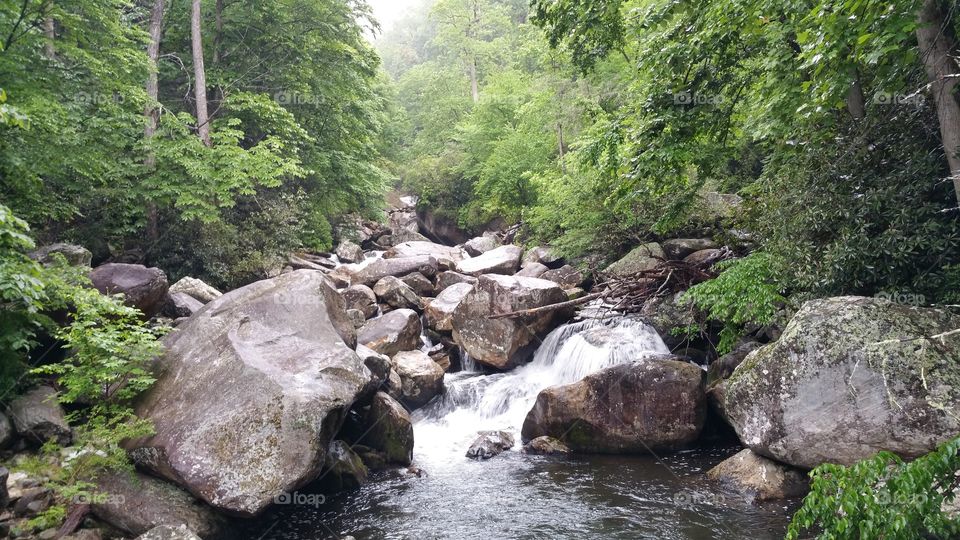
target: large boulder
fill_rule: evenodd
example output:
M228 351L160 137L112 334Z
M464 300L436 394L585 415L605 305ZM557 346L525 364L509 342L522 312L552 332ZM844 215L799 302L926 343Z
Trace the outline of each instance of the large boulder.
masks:
M453 285L460 283L476 284L477 278L473 276L469 276L451 271L446 271L437 275L436 292L439 293Z
M415 311L407 309L400 309L388 313L376 319L370 321L358 331L358 339L360 343L381 354L391 356L403 351L415 350L419 345L422 328L422 324L419 316Z
M721 462L707 473L708 478L717 481L728 488L744 494L753 502L758 502L803 497L809 490L809 482L802 472L754 453L748 448Z
M72 433L58 400L57 392L49 386L39 386L12 400L9 406L9 413L17 433L20 437L36 444L43 444L51 440L61 445L68 445L72 438Z
M343 263L356 263L361 262L364 258L364 253L361 246L349 240L343 240L336 248L335 253L340 261Z
M698 251L710 249L715 249L719 246L713 240L706 238L698 239L673 239L667 240L662 243L662 247L667 257L672 260L682 260L688 256Z
M466 283L460 283L451 286L445 289L434 299L428 303L425 312L426 321L429 327L438 332L451 332L453 329L453 314L462 301L473 289L473 285Z
M682 292L665 296L654 296L645 301L640 313L644 321L653 326L671 348L675 348L687 341L686 330L690 328L699 326L696 308L693 303L685 300Z
M421 208L417 210L418 224L421 233L435 241L450 245L454 245L461 244L469 240L471 236L457 225L456 221L438 214L432 210L427 208Z
M171 286L169 290L169 294L179 293L183 293L188 295L205 304L217 299L222 296L221 292L215 288L198 279L190 277L184 277Z
M430 256L440 261L450 261L454 263L458 262L467 256L460 248L447 246L430 242L418 241L399 243L393 247L384 254L384 259L406 258L426 256Z
M175 292L167 294L167 299L162 312L164 315L175 319L185 317L189 317L200 310L204 307L204 303L185 293L179 292Z
M566 265L558 269L549 270L540 275L539 278L558 283L565 291L579 287L584 281L584 277L582 273L570 265Z
M521 247L510 245L506 245L487 252L477 257L464 260L458 263L456 268L457 272L468 275L477 276L484 274L496 274L511 275L517 272L523 252Z
M161 525L178 526L184 524L203 538L215 537L225 531L227 520L208 506L201 503L188 493L169 483L146 475L129 473L103 473L96 479L97 493L91 500L91 510L96 517L130 536L137 536Z
M398 278L391 276L387 276L377 282L373 289L374 292L381 301L394 308L401 309L414 309L422 312L424 306L423 301L417 293L408 285Z
M548 267L540 263L528 263L524 265L522 269L515 274L515 276L522 277L528 277L539 278L546 272L551 271Z
M332 491L357 488L367 482L369 472L361 457L345 442L340 439L332 442L326 455L324 471L320 482L325 489Z
M340 291L340 293L344 299L346 308L361 311L367 320L373 317L378 313L379 309L375 292L369 287L365 285L354 285Z
M546 435L559 439L575 451L589 453L623 453L638 454L676 450L685 447L697 439L705 423L707 408L702 369L689 363L664 359L645 359L603 370L571 385L547 388L538 395L535 405L524 421L522 431L523 441L529 441Z
M522 263L524 267L536 263L542 264L550 268L556 268L563 265L563 259L555 250L548 247L541 247L537 246L529 249L523 256Z
M522 450L523 453L535 455L564 455L572 453L570 448L561 441L555 438L547 436L542 436L534 439L525 444Z
M392 364L401 381L401 391L402 401L412 408L417 408L426 404L437 395L443 391L443 384L444 370L425 353L421 351L405 351L394 355L391 359Z
M649 243L637 247L621 259L607 267L605 271L616 276L627 276L638 273L655 269L666 258L666 254L660 244L656 243Z
M350 326L341 298L321 273L304 269L238 289L214 301L165 339L166 351L157 363L156 383L139 402L136 413L153 423L155 435L127 443L134 460L142 467L176 483L220 510L240 516L255 516L269 506L277 495L297 489L318 477L328 446L354 401L367 387L372 376L346 339L343 321Z
M169 287L166 275L163 271L157 268L150 268L140 265L110 263L95 268L90 274L90 278L94 287L102 293L107 294L123 294L128 304L138 309L148 318L155 316L160 312L164 305Z
M419 273L413 273L401 278L402 281L417 293L420 297L433 297L436 293L435 285L426 277Z
M960 334L944 334L960 328L960 317L945 310L918 308L870 298L840 297L807 302L788 324L779 341L750 353L726 383L725 412L744 444L756 453L802 468L812 468L827 462L847 465L888 450L909 459L926 453L960 433L960 423L955 413L960 407Z
M5 449L12 445L16 438L16 432L12 424L5 413L0 412L0 450Z
M378 392L374 397L364 419L365 430L360 442L383 453L387 462L402 465L411 465L414 445L414 433L412 423L408 412L399 402L383 392Z
M559 310L550 310L537 314L513 318L491 319L491 316L504 314L561 303L567 300L567 296L556 283L540 279L495 275L482 275L471 292L464 297L454 312L452 322L454 340L476 361L497 369L509 369L520 365L529 358L542 337L560 323L567 314Z
M43 246L29 254L29 257L44 265L50 265L54 263L55 259L55 254L62 256L68 265L78 267L90 267L92 262L92 252L81 246L63 243L54 244Z
M726 257L727 253L721 249L707 249L692 253L683 259L683 262L695 266L709 267L722 260Z
M386 276L402 277L417 272L429 277L436 275L438 268L438 260L431 256L416 256L403 258L381 259L369 264L351 276L352 285L360 284L372 286Z

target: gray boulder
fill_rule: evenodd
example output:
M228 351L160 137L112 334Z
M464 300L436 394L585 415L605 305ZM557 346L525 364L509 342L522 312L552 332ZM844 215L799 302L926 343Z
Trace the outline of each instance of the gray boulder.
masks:
M428 279L420 273L412 273L400 279L402 281L421 297L431 297L435 296L436 292L434 284Z
M484 431L479 433L478 437L472 442L466 453L466 458L481 460L486 460L496 456L511 448L515 445L515 441L514 437L511 433L503 431Z
M439 293L453 285L460 283L467 283L473 285L477 283L477 278L451 271L444 272L441 272L437 277L436 292Z
M365 432L360 442L383 453L387 462L406 466L411 465L414 445L414 432L409 413L401 404L386 393L380 392L375 395L364 419Z
M530 357L542 337L560 323L569 314L556 310L515 318L491 319L490 316L503 314L561 303L567 300L567 296L556 283L540 279L495 275L482 275L473 290L463 298L453 313L452 323L454 340L476 361L497 369L509 369L520 365Z
M164 525L155 528L137 537L135 540L201 540L201 538L195 534L185 525L175 526Z
M718 245L712 240L705 237L700 239L673 239L667 240L662 243L662 247L667 257L671 260L682 260L688 256L698 251L718 248Z
M522 277L540 278L542 275L550 270L547 266L537 262L526 263L521 270L515 274L515 276Z
M422 329L422 324L418 315L415 311L407 309L401 309L387 313L379 318L370 321L359 330L358 339L360 343L381 354L392 356L400 352L414 350L419 346Z
M548 436L542 436L529 441L523 448L523 453L535 455L564 455L572 453L569 447L559 440Z
M35 444L43 444L52 440L63 446L69 444L72 438L72 433L58 400L57 392L49 386L39 386L14 399L10 404L8 412L18 435L23 438Z
M204 307L204 303L185 293L179 292L168 293L164 308L162 312L165 316L176 319L184 317L189 317Z
M93 286L103 294L122 294L128 304L140 310L147 319L159 314L164 305L169 287L166 275L163 271L157 268L150 268L140 265L110 263L95 268L90 275Z
M375 292L369 287L365 285L354 285L340 291L340 293L344 299L346 308L358 310L362 312L367 320L374 317L378 312L377 298Z
M163 525L176 527L183 524L204 538L218 536L228 527L226 518L181 489L169 483L146 475L118 472L114 473L103 473L96 479L97 493L91 500L91 510L96 517L130 536L137 536Z
M641 272L653 270L666 258L666 254L659 243L649 243L637 247L621 259L609 266L604 272L617 276L627 276Z
M10 447L16 439L16 432L14 428L6 414L0 412L0 450ZM0 508L2 508L1 504Z
M472 291L474 286L466 283L460 283L451 286L445 289L434 299L427 304L425 311L425 317L429 327L438 332L451 332L453 329L453 314L465 297Z
M741 493L748 497L753 502L759 502L804 497L809 490L809 481L804 473L754 453L748 448L722 462L707 472L707 477L722 484L723 486Z
M205 304L217 299L222 296L221 292L215 288L198 279L190 277L184 277L168 289L171 294L176 293L183 293L188 295Z
M479 256L461 261L457 264L456 271L463 274L474 276L485 274L494 274L511 275L517 272L523 252L519 246L506 245L487 252Z
M464 248L470 256L475 257L497 248L502 244L493 236L482 236L471 239L464 244Z
M418 311L422 311L424 307L423 301L417 293L405 283L398 278L391 276L387 276L377 282L373 289L377 297L383 302L394 308L401 309L413 309Z
M810 469L827 462L849 465L883 451L890 451L908 459L923 455L960 433L960 423L955 413L960 407L960 334L952 333L960 327L960 317L945 310L918 308L873 298L843 297L809 301L799 310L787 326L779 341L750 353L726 383L725 412L744 444L756 453L801 468Z
M246 286L217 299L165 339L166 351L157 363L157 382L138 403L137 414L153 423L156 434L126 444L137 464L178 484L216 508L238 516L255 516L269 506L277 495L299 488L317 477L329 444L356 398L368 387L371 375L347 341L353 329L345 313L342 299L320 272L302 270Z
M709 267L725 258L726 254L722 249L707 249L692 253L683 259L684 262L691 265Z
M361 459L345 441L337 440L331 443L326 456L325 467L322 479L323 485L330 490L337 491L356 488L366 483L369 475L369 471Z
M544 272L539 278L555 282L565 290L569 290L579 287L584 281L584 277L582 273L570 265L566 265L561 268Z
M553 249L546 247L533 247L524 254L522 261L524 267L532 263L539 263L551 268L562 266L562 257Z
M68 265L76 267L90 267L92 263L92 252L81 246L63 243L55 243L55 244L43 246L29 254L30 258L46 266L54 263L54 254L62 255Z
M393 247L384 254L385 259L407 258L416 257L429 256L441 261L448 261L455 263L467 257L461 248L447 246L426 241L412 241L398 244Z
M415 408L421 407L443 391L443 384L444 370L425 353L421 351L406 351L395 354L391 359L392 365L401 380L401 391L402 401L410 407Z
M707 406L702 370L693 364L673 360L651 359L616 366L603 370L571 385L547 388L539 394L535 404L523 423L522 435L525 442L544 436L556 437L576 452L622 454L639 454L678 450L697 440L705 422Z
M343 240L336 248L335 253L340 261L344 263L356 263L362 261L364 258L364 253L362 248L357 244L349 240Z
M431 256L416 256L414 257L383 259L371 263L351 276L351 283L372 286L386 276L402 277L417 272L428 277L436 275L438 268L438 260Z

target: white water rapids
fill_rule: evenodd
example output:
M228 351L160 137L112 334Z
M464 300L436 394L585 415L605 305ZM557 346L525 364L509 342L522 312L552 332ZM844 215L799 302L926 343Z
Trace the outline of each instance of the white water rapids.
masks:
M518 444L513 450L519 449L521 427L525 417L533 406L540 391L548 387L573 383L592 373L652 354L668 354L669 350L654 329L639 321L621 319L605 322L590 320L565 325L550 333L536 353L532 362L511 372L485 375L476 371L465 371L447 375L445 379L446 392L442 397L414 414L415 442L415 461L423 467L431 469L460 466L465 459L464 454L479 430L507 431L513 433Z

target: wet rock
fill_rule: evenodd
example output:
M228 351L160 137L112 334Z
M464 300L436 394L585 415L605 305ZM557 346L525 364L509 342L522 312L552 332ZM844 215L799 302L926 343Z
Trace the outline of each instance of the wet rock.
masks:
M422 297L433 297L436 293L435 288L432 282L420 273L415 273L405 276L400 280L416 292L416 294Z
M166 316L175 319L183 317L189 317L204 307L205 304L185 293L175 292L169 293L162 313Z
M361 459L345 441L337 440L331 443L326 455L325 470L323 475L322 482L325 486L335 491L346 489L354 489L366 483L369 476L369 472Z
M503 431L482 431L472 443L466 453L466 457L473 459L486 460L496 456L511 448L515 445L515 439L511 433Z
M761 348L763 344L753 341L747 341L736 346L733 351L719 358L709 365L707 384L711 384L716 381L729 378L748 355L755 350Z
M699 251L718 248L718 245L710 239L705 238L699 239L673 239L667 240L662 243L662 247L668 259L673 260L682 260L694 253Z
M495 237L489 236L482 236L469 240L464 244L464 248L469 255L473 257L479 256L500 246L500 242Z
M374 262L352 275L351 280L353 284L360 284L371 286L386 276L402 277L417 272L428 277L436 275L438 268L438 262L436 258L429 256L419 256L415 257L383 259Z
M16 432L12 424L6 414L0 412L0 450L10 447L16 439ZM2 508L1 504L0 508Z
M540 278L542 275L550 270L547 266L537 262L525 264L520 271L514 275L518 277L523 277Z
M205 304L217 299L222 296L221 292L215 288L198 279L190 277L184 277L168 289L171 294L176 293L183 293L188 295Z
M157 268L150 268L140 265L110 263L98 267L91 272L90 277L93 286L103 294L122 294L128 304L140 310L147 319L159 314L163 307L169 287L165 273Z
M348 240L343 240L337 247L335 253L340 261L344 263L357 263L364 260L364 253L362 248L357 244Z
M557 283L565 290L577 288L583 283L584 279L583 274L575 268L569 265L567 265L555 270L549 270L543 273L540 278Z
M641 272L652 270L659 266L666 257L666 255L659 243L649 243L637 247L621 259L608 267L605 271L616 276L627 276Z
M474 286L466 283L460 283L451 286L445 289L434 299L427 306L425 312L426 321L429 327L438 332L451 332L453 329L453 313L467 295L472 291Z
M394 355L391 359L392 365L401 380L401 391L402 401L412 408L421 407L443 391L444 370L438 365L426 354L420 351L405 351Z
M371 375L344 336L343 322L354 332L344 310L343 300L321 273L304 270L248 285L216 300L165 339L166 352L157 362L157 381L137 405L138 415L152 422L157 434L126 444L139 466L178 484L216 508L238 516L255 516L269 506L277 495L297 488L318 477L328 446L356 398L367 388Z
M408 258L426 256L430 256L439 261L450 261L454 263L458 262L466 258L466 254L460 248L447 246L426 241L415 241L413 242L406 242L396 245L384 254L384 259Z
M927 453L960 432L960 422L952 411L960 410L960 334L944 334L960 328L960 317L945 310L912 307L872 298L842 297L811 301L805 304L790 321L779 341L750 353L726 383L725 411L740 438L755 453L807 470L826 462L847 465L888 450L908 460ZM933 341L923 338L942 335Z
M551 268L562 266L562 257L553 249L545 247L533 247L524 254L522 261L524 267L534 263L539 263Z
M691 265L708 267L724 259L725 255L725 251L718 249L708 249L706 250L698 251L688 256L683 259L684 262Z
M90 267L92 263L92 252L81 246L63 243L56 243L51 245L44 246L28 254L30 258L46 266L53 264L55 259L55 255L61 255L69 266L80 267Z
M754 453L750 449L745 449L717 465L707 472L707 477L746 495L754 502L759 502L804 497L809 490L809 483L804 473Z
M538 455L566 455L572 453L569 447L559 440L555 438L547 436L542 436L529 441L523 448L523 452L527 454Z
M407 466L411 464L414 445L414 433L412 423L408 412L399 402L385 393L379 392L374 397L370 407L366 414L364 423L366 430L361 442L366 445L383 453L385 460L389 463Z
M175 527L165 525L154 528L138 537L134 540L202 540L188 528L183 525Z
M165 481L141 474L117 472L113 473L102 473L97 479L97 495L92 499L91 510L96 517L130 536L141 535L161 525L174 526L185 525L205 538L217 536L227 528L226 518L181 489Z
M364 285L355 285L339 291L344 299L346 308L359 310L363 313L365 318L369 319L377 315L378 311L377 298L375 293L371 288Z
M545 389L538 395L535 405L524 421L522 435L526 442L546 435L558 438L576 452L592 453L639 454L681 449L697 439L705 423L707 406L703 384L703 371L698 367L685 362L658 359L640 361L616 366L591 375L574 384Z
M405 283L396 277L389 276L378 281L373 290L377 297L383 302L394 308L401 309L413 309L418 311L422 311L424 307L423 301L417 293Z
M512 275L517 272L523 251L519 246L506 245L487 252L477 257L464 260L457 264L456 269L458 273L475 276L486 274L493 274Z
M376 384L375 387L378 388L387 382L391 368L390 358L371 349L361 344L357 347L356 352L371 373L372 377Z
M72 433L57 399L57 392L49 386L38 386L12 401L9 406L9 415L19 436L35 444L41 445L52 439L61 445L68 445L72 438Z
M449 271L438 274L437 281L436 290L438 294L453 285L460 283L467 283L473 285L477 283L477 277L469 276L455 272Z
M482 275L474 288L460 303L454 312L452 321L454 340L476 361L497 369L509 369L520 365L530 357L539 340L563 320L568 314L558 310L554 310L524 317L505 319L489 319L490 316L566 302L567 297L557 284L541 279L494 275Z
M381 354L392 356L402 351L408 351L416 349L419 345L422 326L420 319L415 311L407 309L400 309L386 314L379 318L370 321L358 331L358 339L360 343Z

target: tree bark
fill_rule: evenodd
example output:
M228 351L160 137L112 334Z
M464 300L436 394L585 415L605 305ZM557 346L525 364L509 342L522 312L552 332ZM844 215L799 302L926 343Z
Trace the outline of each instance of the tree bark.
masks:
M930 83L930 87L937 113L941 135L958 203L960 203L960 139L960 104L957 100L956 89L960 81L960 67L951 56L956 51L956 44L951 28L942 11L938 0L925 0L919 14L918 43L921 56Z
M561 167L561 171L566 175L566 168L564 160L565 156L565 146L563 126L563 122L558 122L557 127L559 162Z
M201 23L202 14L201 7L201 0L192 0L191 27L192 52L194 68L194 86L196 105L197 126L198 136L208 148L212 145L207 104L206 81L204 64L202 40Z
M56 58L56 49L55 45L56 33L56 23L52 16L48 15L43 19L43 32L46 39L44 47L46 56L51 59ZM52 2L48 8L52 9Z
M145 87L147 98L144 114L146 121L144 131L145 140L148 140L153 137L158 127L160 109L158 101L159 97L158 68L160 46L165 6L164 0L155 0L151 11L148 31L150 38L147 49L150 70ZM152 246L159 238L158 210L154 201L148 200L146 208L147 230L148 243ZM156 162L155 156L152 151L147 153L144 162L148 174L155 168Z
M480 98L479 91L479 87L477 71L476 60L474 57L470 62L468 68L468 72L470 77L472 97L474 103L478 103Z
M855 120L859 121L866 118L866 107L864 94L858 73L854 69L853 74L853 81L850 86L846 100L848 111Z
M223 16L224 0L216 0L215 9L215 30L212 62L215 66L219 64L221 57L220 51L222 42L223 24Z

